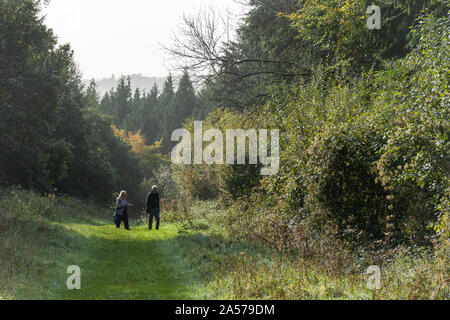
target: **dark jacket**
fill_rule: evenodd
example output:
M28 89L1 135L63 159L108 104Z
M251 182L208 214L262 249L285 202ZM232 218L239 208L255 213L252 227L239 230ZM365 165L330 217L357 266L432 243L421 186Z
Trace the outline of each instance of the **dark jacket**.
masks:
M153 192L148 194L146 204L147 202L147 212L152 208L160 208L160 204L159 203L160 201L159 194L158 192L154 193Z

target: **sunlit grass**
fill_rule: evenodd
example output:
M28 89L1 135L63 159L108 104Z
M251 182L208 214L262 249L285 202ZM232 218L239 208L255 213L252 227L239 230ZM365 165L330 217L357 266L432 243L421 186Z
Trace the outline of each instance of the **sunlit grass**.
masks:
M233 212L217 208L217 203L212 201L194 202L187 212L163 212L160 230L148 230L143 222L131 223L131 231L116 228L112 221L112 214L109 209L103 209L68 198L52 200L23 191L10 194L7 202L5 198L0 199L0 257L0 299L449 299L448 279L449 266L442 257L419 252L406 253L402 250L394 256L394 260L383 267L380 290L371 290L366 287L366 276L362 265L350 270L345 267L333 272L327 262L319 260L311 261L284 253L279 253L272 248L246 240L241 234L231 232L227 229L230 219L237 219ZM78 265L81 269L81 290L67 290L66 281L69 276L66 272L68 265Z
M198 299L203 297L205 285L203 279L198 276L195 269L180 251L177 226L173 224L163 224L159 230L148 230L144 225L132 226L132 230L118 229L113 225L112 220L105 217L82 215L90 209L74 201L61 206L59 202L53 209L55 213L47 217L45 207L40 207L41 213L35 211L36 196L25 194L17 194L17 201L22 201L23 205L20 220L12 212L13 206L1 218L3 222L9 222L11 229L1 228L3 242L0 246L2 256L1 265L2 266L0 292L2 299L180 299ZM69 276L66 272L68 265L78 265L81 270L81 290L67 290L66 281ZM72 206L77 206L75 211Z

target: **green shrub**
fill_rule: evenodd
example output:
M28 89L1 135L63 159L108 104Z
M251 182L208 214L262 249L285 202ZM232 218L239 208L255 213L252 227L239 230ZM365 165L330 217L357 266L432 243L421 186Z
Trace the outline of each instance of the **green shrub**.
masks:
M386 217L388 212L388 205L385 191L380 183L376 181L377 176L375 164L378 159L377 151L383 143L383 137L371 128L363 125L354 124L350 126L333 127L324 131L322 135L318 137L308 151L309 159L306 172L308 198L305 205L317 221L318 226L331 222L337 226L339 236L355 241L379 240L383 238ZM313 214L318 206L320 215Z
M219 190L217 183L216 171L211 170L205 165L173 165L174 179L177 185L179 192L182 197L188 197L192 199L197 199L204 200L216 198L218 196Z

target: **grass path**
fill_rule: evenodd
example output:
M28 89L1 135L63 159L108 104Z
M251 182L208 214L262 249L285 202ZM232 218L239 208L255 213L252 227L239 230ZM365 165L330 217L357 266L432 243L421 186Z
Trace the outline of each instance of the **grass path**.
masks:
M88 224L69 223L60 224L71 231L71 245L63 260L68 264L78 265L81 270L81 290L68 290L65 285L58 284L54 293L57 299L197 299L202 298L203 282L195 273L195 269L184 259L177 242L178 228L171 224L161 226L160 230L149 230L144 226L132 227L132 230L118 229L109 221L98 220ZM71 275L65 274L65 280Z
M354 265L362 270L328 271L321 262L315 263L277 254L273 249L230 236L222 225L228 223L230 212L217 210L214 202L196 202L190 211L191 225L172 224L168 221L179 221L168 215L163 215L161 229L149 231L144 225L135 226L136 221L132 221L132 231L115 228L110 211L93 205L87 205L76 199L60 197L55 204L48 199L29 192L20 191L0 200L0 240L0 299L162 299L359 299L448 299L448 262L445 256L423 254L411 256L409 252L383 268L381 289L376 291L366 288L367 276L364 271L370 262ZM78 265L81 270L81 290L67 290L66 282L69 276L66 272L69 265Z

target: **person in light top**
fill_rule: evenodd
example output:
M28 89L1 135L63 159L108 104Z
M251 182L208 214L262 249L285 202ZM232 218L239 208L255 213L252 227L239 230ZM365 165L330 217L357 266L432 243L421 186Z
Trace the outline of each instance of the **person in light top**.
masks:
M123 221L124 222L124 226L126 230L130 230L128 220L128 206L133 207L133 204L129 203L126 201L127 193L126 191L122 190L119 195L119 196L116 200L116 208L114 214L114 221L116 225L117 228L120 228L121 221Z

